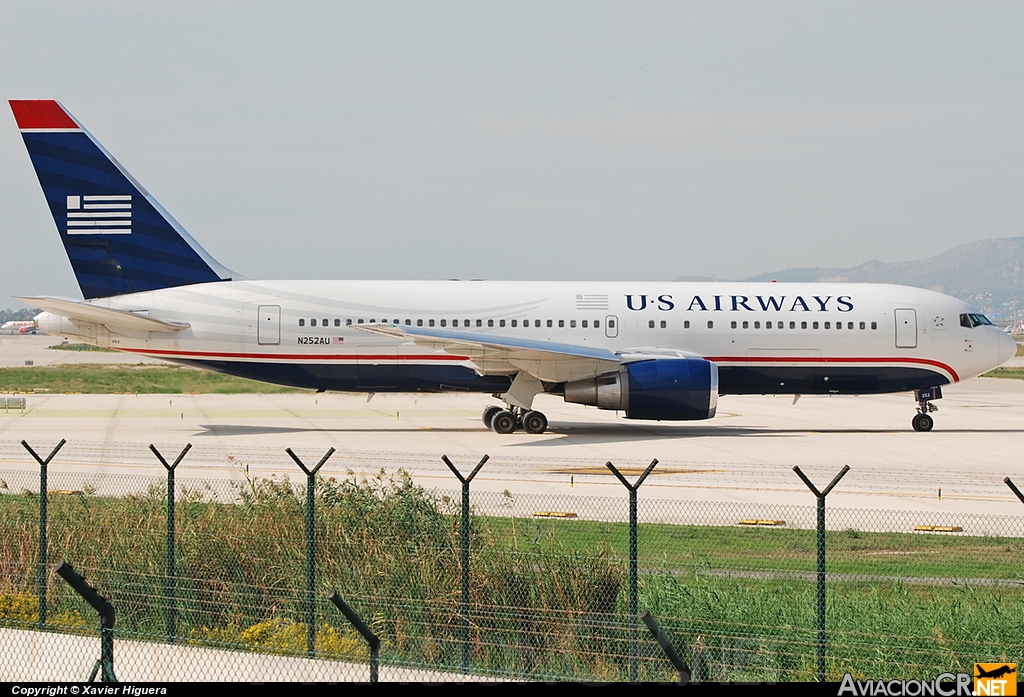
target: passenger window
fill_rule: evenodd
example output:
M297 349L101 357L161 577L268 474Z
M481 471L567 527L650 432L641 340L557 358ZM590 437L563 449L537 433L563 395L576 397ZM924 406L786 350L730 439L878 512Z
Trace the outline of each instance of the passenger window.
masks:
M463 326L468 328L471 327L471 322L469 319L465 319L463 325Z
M564 328L565 324L564 320L559 319L561 320L558 321L558 327L560 328Z
M660 328L664 329L667 328L667 321L663 320L660 323Z
M314 318L310 320L310 326L313 327L317 326L317 320Z
M538 319L534 321L534 326L538 328L541 326L541 320Z
M357 322L359 324L364 324L364 320L361 318L359 318Z
M816 321L812 323L812 329L818 329L819 327L819 323Z
M582 320L581 325L582 328L587 328L588 326L588 320Z
M329 319L326 318L322 320L322 326L324 327L328 327L329 325Z
M502 320L499 320L499 325L500 327L504 327L506 326L506 322L504 319L500 319Z
M871 324L871 329L873 330L877 330L877 323L876 321L872 321Z
M757 329L761 328L761 324L760 321L755 321L754 324L754 328Z
M712 329L713 327L713 321L710 321L710 319L707 323L707 328Z
M513 328L517 327L517 321L518 320L515 319L511 320L511 327L513 327Z
M843 323L841 322L837 322L836 324L836 328L837 330L841 330L843 327Z
M400 320L398 319L394 319L393 322L394 325L398 325L400 324Z
M352 320L350 319L346 319L346 326L351 326L352 324Z
M576 320L572 319L574 320L570 320L570 328L575 328L576 326Z
M686 329L690 328L690 322L689 320L685 320L684 323L684 329Z
M411 319L406 319L405 321L405 325L407 326L411 326Z
M854 323L852 322L848 322L847 329L852 330L854 329Z
M731 325L730 325L732 329L736 329L737 327L737 322L735 321L731 321Z
M796 327L794 320L793 322L792 320L789 324L790 329L795 329Z
M594 320L593 325L595 329L598 328L600 328L600 321L598 320Z
M487 326L490 327L494 327L494 321L493 319L489 319L487 322Z
M339 327L341 324L341 320L336 318L334 321L334 325L335 327Z
M650 319L648 325L650 329L656 328L655 327L655 321Z
M779 321L777 324L778 329L784 329L784 327L785 323L783 321Z
M824 329L828 330L829 329L831 328L831 323L829 322L824 322Z
M423 320L421 319L417 319L416 324L416 326L421 327L423 326Z
M608 320L607 323L609 328L614 328L615 326L615 320ZM595 326L597 326L596 323L595 321Z
M440 326L442 327L446 327L447 320L445 319L441 319L440 322Z
M428 322L428 326L431 327L435 326L435 320L433 319L429 319Z
M549 328L553 327L553 321L549 319L546 322L546 326Z
M767 329L771 329L773 328L773 324L772 321L766 321L765 326Z
M859 324L859 329L863 330L867 327L866 326L865 322L861 321Z
M301 318L298 321L298 325L301 327L305 326L305 319Z
M477 321L476 319L476 326L478 327L482 327L482 320L478 319ZM493 326L493 320L489 320L489 325L487 326Z
M747 321L743 321L742 324L742 328L744 329L748 329L749 327L749 322Z
M802 321L801 324L801 329L807 329L807 323L806 321Z

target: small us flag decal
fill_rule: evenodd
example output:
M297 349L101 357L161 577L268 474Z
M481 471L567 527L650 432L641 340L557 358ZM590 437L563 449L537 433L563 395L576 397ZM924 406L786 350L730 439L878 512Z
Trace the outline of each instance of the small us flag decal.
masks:
M71 235L122 234L131 234L132 195L89 195L81 196L67 196L67 221L66 234Z

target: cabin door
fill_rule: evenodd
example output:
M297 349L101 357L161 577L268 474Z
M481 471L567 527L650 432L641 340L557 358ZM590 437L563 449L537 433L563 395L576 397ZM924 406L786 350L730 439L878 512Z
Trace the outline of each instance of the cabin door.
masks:
M258 323L257 328L258 340L258 344L263 345L280 345L280 329L281 307L277 305L261 305L258 309Z
M895 321L895 344L897 348L917 348L917 323L916 310L912 309L897 309L894 311Z

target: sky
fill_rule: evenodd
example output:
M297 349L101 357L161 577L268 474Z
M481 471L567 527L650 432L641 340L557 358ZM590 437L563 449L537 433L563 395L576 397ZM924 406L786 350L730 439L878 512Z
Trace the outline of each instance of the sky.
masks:
M672 280L686 275L740 278L778 269L917 259L978 239L1024 235L1024 3L868 2L451 2L60 2L0 1L0 81L4 99L57 98L220 263L249 278L604 280ZM14 294L81 296L9 108L0 108L0 244L6 256L0 280L0 307Z

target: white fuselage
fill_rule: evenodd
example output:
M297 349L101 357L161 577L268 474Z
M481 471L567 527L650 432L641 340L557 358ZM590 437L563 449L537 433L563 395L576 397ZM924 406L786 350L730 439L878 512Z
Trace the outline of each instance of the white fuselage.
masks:
M465 355L360 330L360 325L391 324L443 328L492 337L508 337L620 351L670 350L704 357L719 366L722 393L862 393L904 391L957 382L990 370L1014 356L1015 342L993 326L961 326L960 315L974 311L966 303L940 293L903 286L864 284L420 281L226 281L165 289L90 301L94 305L129 311L142 310L150 317L189 324L182 332L112 332L102 325L72 321L45 312L36 319L41 330L108 347L253 378L316 389L383 391L428 391L461 390L501 392L516 371L512 366L482 365Z

